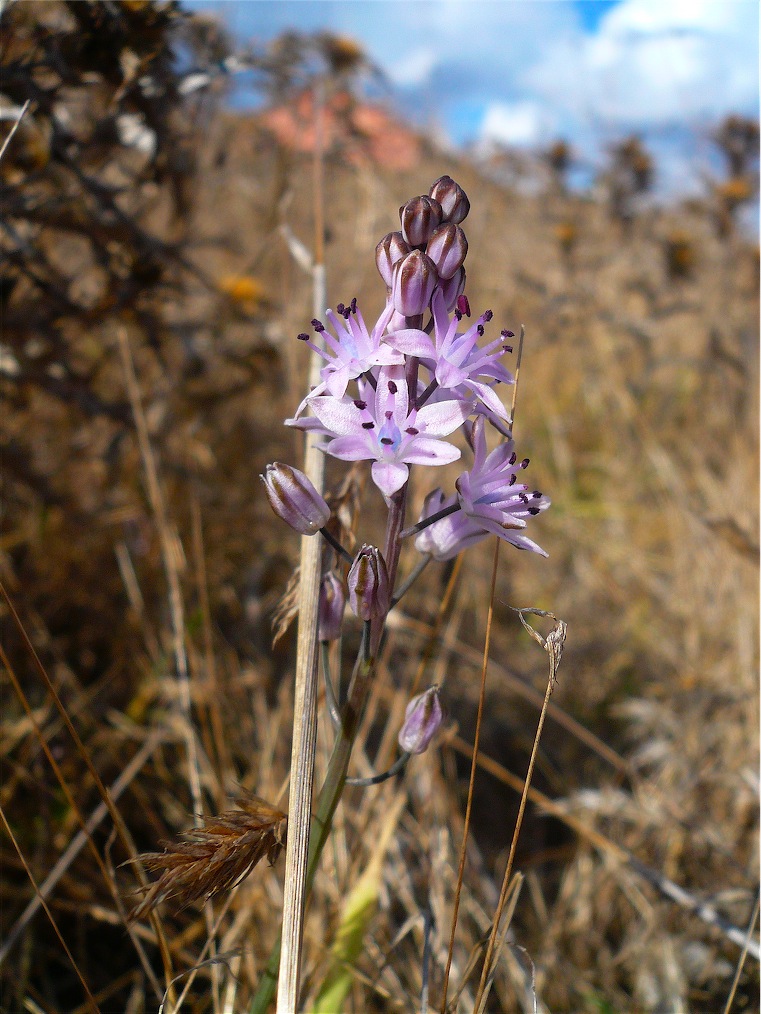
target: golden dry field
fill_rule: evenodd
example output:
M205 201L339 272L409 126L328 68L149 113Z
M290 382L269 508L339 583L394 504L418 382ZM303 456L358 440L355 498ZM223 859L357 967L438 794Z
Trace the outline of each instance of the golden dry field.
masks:
M483 948L494 915L547 683L547 657L509 607L547 609L567 623L567 641L541 736L514 863L508 922L485 1011L737 1013L758 1008L758 885L758 395L759 247L737 226L736 213L758 190L753 166L706 189L705 197L664 205L631 193L617 160L589 194L569 193L552 158L475 160L446 153L401 125L358 115L336 56L326 86L338 119L321 162L276 132L266 115L232 115L215 89L182 95L166 48L177 15L155 3L10 5L2 15L3 108L32 102L2 158L2 463L0 1011L155 1012L168 988L166 1010L248 1012L281 921L284 859L261 863L240 885L204 906L169 902L131 922L142 870L131 860L190 829L199 799L205 816L227 812L248 792L287 809L296 631L287 593L299 560L299 538L271 513L259 477L268 461L301 462L302 435L282 426L307 392L308 350L296 339L313 317L311 277L294 258L294 238L313 251L316 168L323 175L328 303L357 299L368 321L382 310L386 293L374 263L375 243L398 226L398 207L448 173L470 196L467 298L476 315L490 307L498 328L526 329L516 407L515 442L553 506L531 524L548 559L500 546L481 737L448 998L462 1014L474 1010ZM433 745L393 781L344 790L304 922L303 1011L419 1011L425 970L431 1010L440 1010L470 773L495 544L489 538L451 564L432 564L389 617L388 635L349 771L364 777L388 768L411 688L440 683L449 716ZM365 466L329 460L326 481L359 543L377 538L383 504ZM201 18L182 27L186 45L212 57L226 42ZM315 114L290 82L273 82L270 106ZM319 699L317 783L325 771L334 733ZM138 87L147 67L161 87L156 95ZM133 141L138 124L149 125L153 149ZM435 479L450 488L459 469L449 465ZM429 488L413 481L413 514ZM377 155L399 143L399 162Z

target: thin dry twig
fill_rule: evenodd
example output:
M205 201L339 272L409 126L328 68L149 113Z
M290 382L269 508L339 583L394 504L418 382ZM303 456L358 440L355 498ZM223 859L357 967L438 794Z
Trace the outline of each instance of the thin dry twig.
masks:
M0 159L1 161L11 141L19 127L32 101L28 98L24 104L18 112L17 117L9 133L5 139L0 150Z
M523 626L536 641L547 651L549 658L549 674L544 704L540 714L516 821L499 899L485 956L475 1006L477 1012L481 1008L494 957L501 916L507 899L514 859L527 801L529 789L551 693L556 685L558 668L560 663L567 630L566 623L548 612L532 608L516 610ZM551 618L555 621L555 627L545 639L524 620L524 612Z
M0 582L0 592L13 619L15 625L52 699L96 785L102 800L114 822L115 827L126 852L134 855L129 838L118 810L98 774L87 751L25 630L12 602L2 582ZM85 836L105 882L118 904L118 891L88 830L84 816L74 798L60 768L53 755L41 728L34 717L30 704L3 649L0 644L0 657L10 677L17 695L30 721L40 745ZM169 974L171 961L168 945L160 925L156 924L156 930L165 971ZM133 941L142 964L147 968L149 964L146 955L134 936ZM0 956L0 963L8 954L7 943Z
M85 992L90 1009L99 1014L99 1009L91 992L59 928L51 910L41 893L35 878L27 863L22 851L1 806L0 808L0 818L29 879L42 906Z
M723 1014L729 1014L734 998L748 951L751 943L751 937L759 912L759 895L757 894L755 900L754 907L748 924L745 943L738 961L732 983Z
M473 752L461 848L460 853L450 936L442 993L441 1014L446 1014L448 985L453 956L458 913L463 880L468 836L471 814L484 702L494 608L495 590L499 556L500 541L497 537L495 544L490 596L487 617L478 707L474 739Z

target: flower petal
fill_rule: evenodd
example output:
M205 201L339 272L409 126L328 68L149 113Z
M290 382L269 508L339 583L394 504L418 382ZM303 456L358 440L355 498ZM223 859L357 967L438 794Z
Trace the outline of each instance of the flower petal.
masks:
M376 461L373 465L371 471L373 481L385 496L390 497L402 487L407 480L409 473L408 465L399 463L380 461Z

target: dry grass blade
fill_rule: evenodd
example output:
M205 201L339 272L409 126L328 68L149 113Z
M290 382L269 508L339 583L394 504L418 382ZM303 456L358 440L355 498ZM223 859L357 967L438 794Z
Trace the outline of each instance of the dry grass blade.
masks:
M475 1010L480 1010L485 997L488 979L492 969L501 917L508 895L513 864L528 797L529 789L551 693L556 685L558 668L561 660L566 635L567 625L551 613L533 608L515 610L519 615L522 624L532 637L543 646L549 657L549 674L544 704L540 716L535 736L505 872L499 900L485 957L475 1006ZM524 620L524 612L554 619L555 626L545 639Z
M184 832L179 842L164 842L164 853L144 853L140 858L145 867L153 873L161 874L129 917L133 920L141 918L156 906L169 899L177 899L181 906L200 900L207 900L221 892L232 888L250 873L265 856L272 865L277 858L286 841L287 814L258 797L252 796L236 799L239 809L204 818L203 825Z
M0 150L0 159L1 161L12 139L19 127L29 107L31 100L28 98L19 111L12 127L9 133L5 139Z
M759 914L759 898L757 894L751 917L748 924L745 941L742 952L739 958L723 1014L729 1014L732 1006L742 971L748 951L752 932Z
M83 976L67 944L49 907L42 896L36 881L25 859L22 851L2 808L0 808L0 817L6 832L11 840L21 863L35 890L55 932L82 986L88 999L88 1004L91 1010L98 1013L99 1009Z
M452 919L452 924L442 994L441 1013L446 1014L447 1004L447 991L454 950L455 937L466 855L466 850L478 757L481 725L485 696L486 677L488 665L494 607L494 596L499 557L500 540L496 538L495 543L489 605L487 616L480 689L467 802L463 833L463 837L458 868L458 875Z

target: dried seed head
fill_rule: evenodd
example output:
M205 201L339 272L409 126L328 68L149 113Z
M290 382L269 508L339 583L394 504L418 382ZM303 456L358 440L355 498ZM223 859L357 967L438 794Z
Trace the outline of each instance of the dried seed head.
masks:
M443 220L443 213L442 208L438 201L430 196L425 195L411 199L399 209L403 239L413 247L423 247Z
M443 221L458 224L466 218L470 209L470 203L464 191L450 176L444 175L435 182L430 189L429 193L441 206L443 213Z
M358 553L350 569L348 576L349 599L352 610L365 621L384 616L389 611L390 593L388 573L385 561L379 550L372 546L365 544Z
M261 476L271 506L275 514L297 531L304 535L314 535L325 526L330 517L330 509L323 498L305 474L299 470L286 464L277 462L266 466L265 473Z
M419 754L424 752L443 722L444 714L439 698L439 687L435 685L423 693L413 698L406 707L405 721L398 735L398 741L401 749L410 754Z
M159 879L148 888L146 895L130 916L131 920L139 919L163 901L175 898L182 907L194 901L206 900L225 890L230 889L247 876L263 857L273 864L286 842L287 814L256 796L248 796L235 800L240 808L204 818L204 826L183 833L179 842L164 842L164 853L145 853L139 858L150 872L160 873Z

